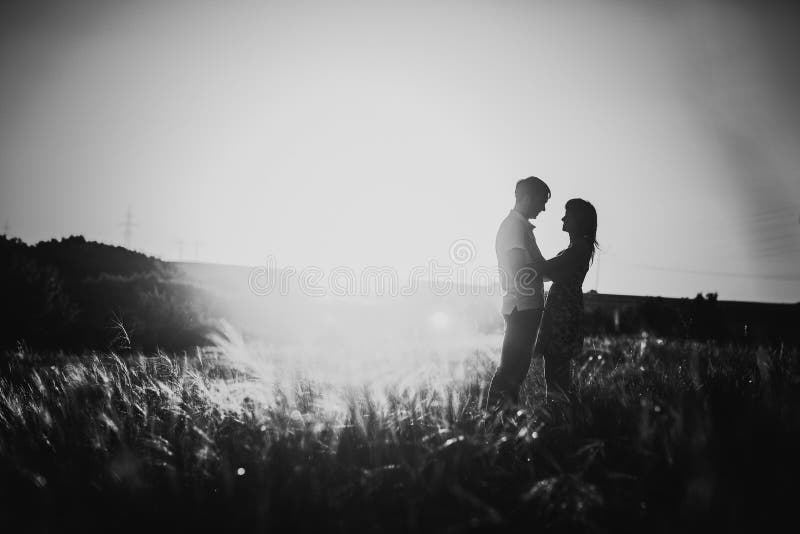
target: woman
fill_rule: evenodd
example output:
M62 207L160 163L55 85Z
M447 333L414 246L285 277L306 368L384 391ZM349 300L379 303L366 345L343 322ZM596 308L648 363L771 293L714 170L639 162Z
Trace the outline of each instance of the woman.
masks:
M582 285L596 249L597 214L592 204L582 199L571 199L566 203L562 229L570 235L570 245L555 257L538 265L538 270L545 278L553 281L546 301L534 351L545 358L545 376L549 391L567 392L570 388L570 371L571 359L582 352L583 340L582 326L583 314L583 300Z

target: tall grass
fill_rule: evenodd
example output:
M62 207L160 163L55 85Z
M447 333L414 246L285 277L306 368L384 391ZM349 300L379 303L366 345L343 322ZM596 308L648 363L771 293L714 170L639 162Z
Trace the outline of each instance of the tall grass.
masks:
M497 357L495 339L471 340L432 352L412 347L405 358L368 359L350 367L342 360L299 357L307 352L249 346L230 332L215 339L215 346L179 355L98 353L48 356L20 351L4 354L0 386L0 507L21 521L25 531L272 531L344 532L577 531L680 531L716 528L739 531L775 524L793 513L800 441L799 371L797 350L736 347L647 338L587 339L584 356L575 363L575 392L568 401L544 402L540 361L532 366L518 409L490 419L480 408Z

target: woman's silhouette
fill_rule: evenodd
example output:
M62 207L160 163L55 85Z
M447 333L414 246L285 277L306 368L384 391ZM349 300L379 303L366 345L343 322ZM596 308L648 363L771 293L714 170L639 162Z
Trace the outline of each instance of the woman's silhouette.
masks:
M570 235L570 245L553 258L537 265L540 274L553 281L546 301L534 351L545 358L545 376L548 389L552 392L567 392L570 388L570 373L571 359L581 353L583 344L582 322L583 318L583 298L582 285L596 249L597 214L592 204L582 199L571 199L566 204L562 230Z

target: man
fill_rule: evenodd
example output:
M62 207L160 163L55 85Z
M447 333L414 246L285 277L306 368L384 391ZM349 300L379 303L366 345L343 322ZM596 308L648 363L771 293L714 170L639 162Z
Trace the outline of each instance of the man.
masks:
M495 245L503 293L502 313L505 321L505 330L500 363L492 379L487 400L487 410L494 410L500 402L518 404L519 389L527 374L531 362L532 352L544 306L543 291L543 281L530 264L544 261L533 234L533 226L529 221L545 210L545 205L551 195L549 187L540 179L532 176L518 181L515 190L515 205L498 229Z

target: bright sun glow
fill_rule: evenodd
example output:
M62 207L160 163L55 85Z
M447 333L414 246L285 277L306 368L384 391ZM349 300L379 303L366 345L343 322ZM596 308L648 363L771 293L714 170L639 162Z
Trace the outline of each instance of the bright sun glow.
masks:
M437 311L430 316L429 320L433 327L438 330L445 330L450 326L451 322L450 316L445 313L441 311Z

